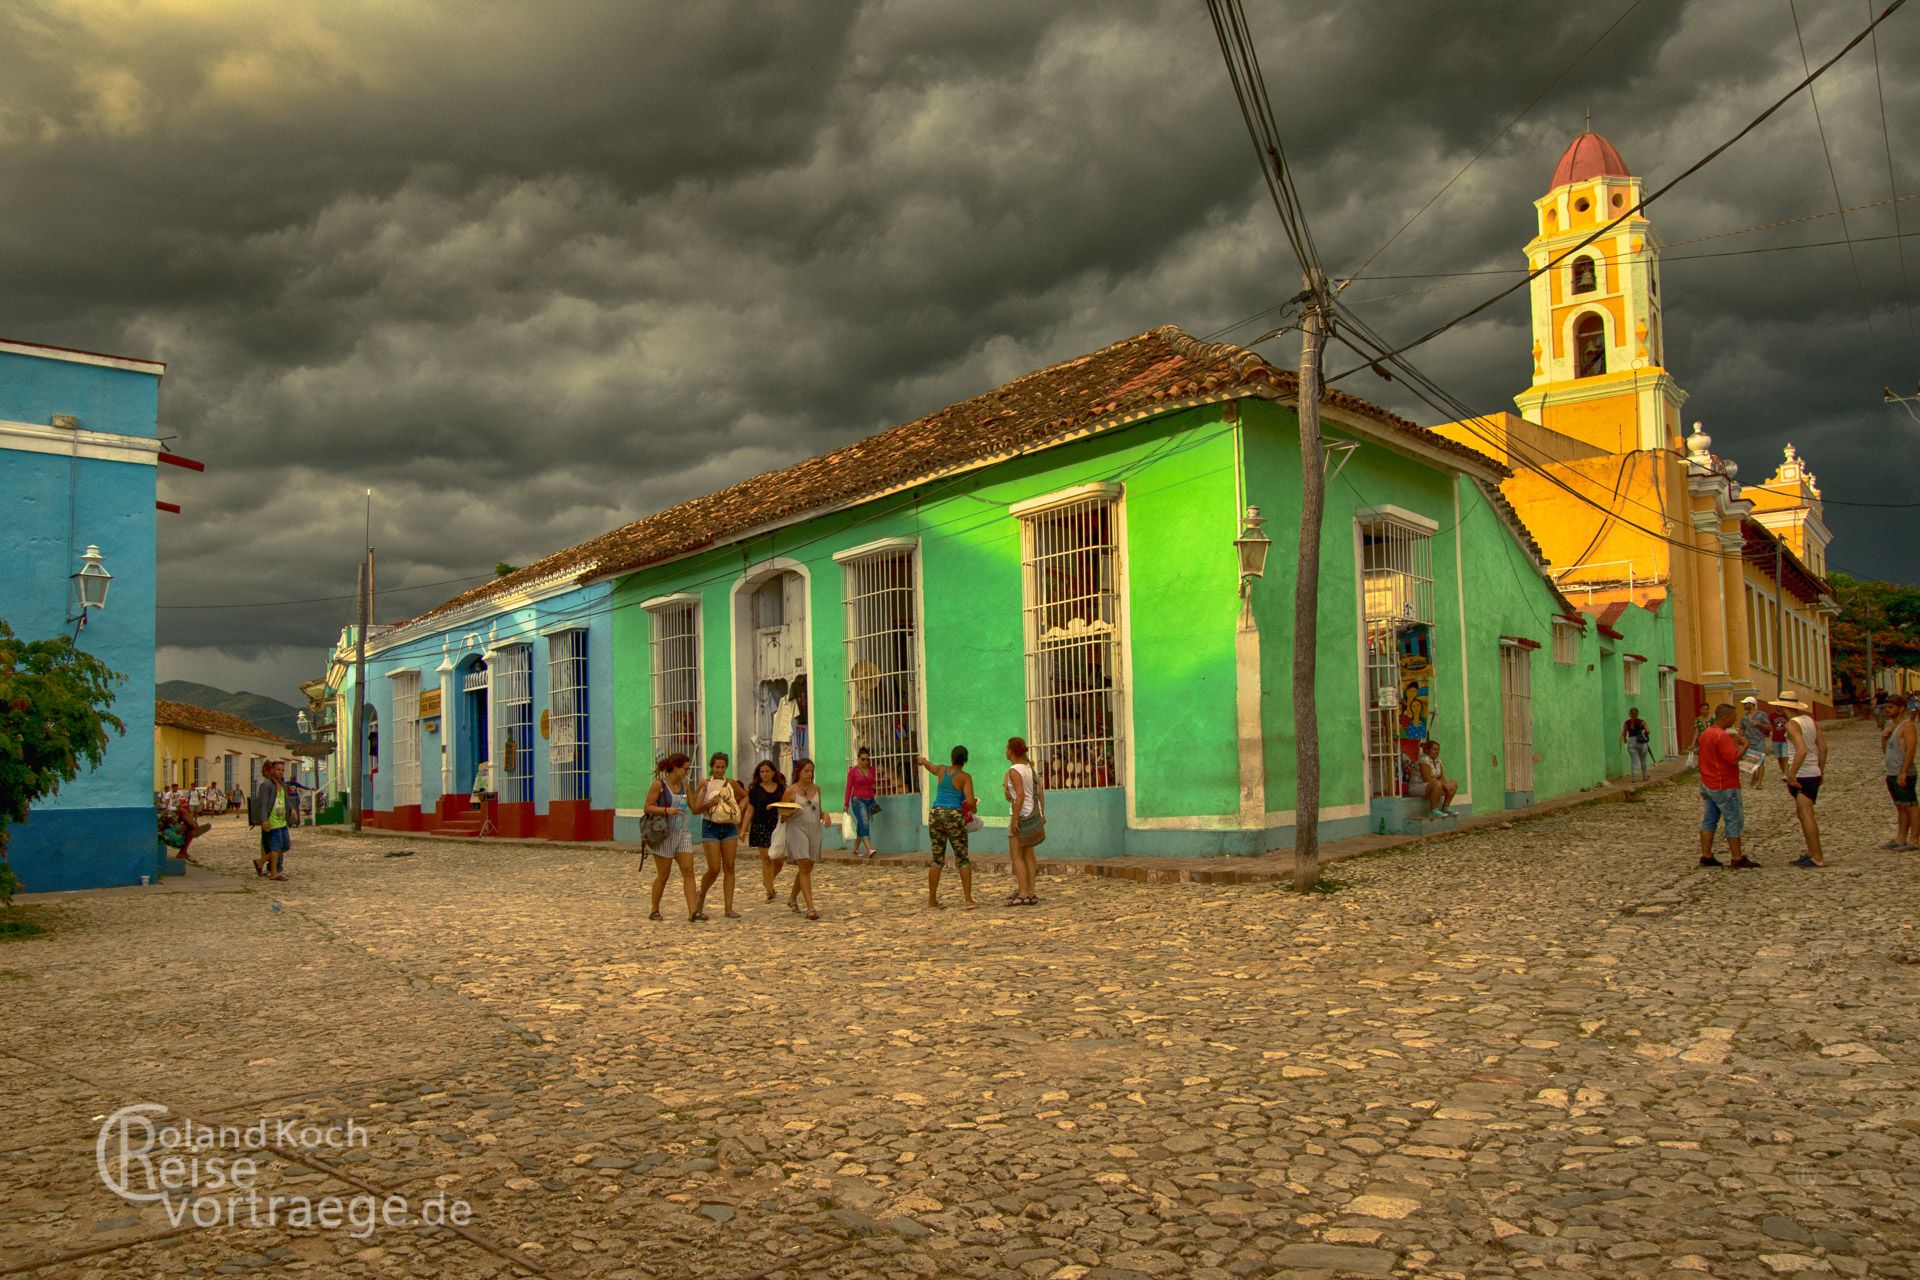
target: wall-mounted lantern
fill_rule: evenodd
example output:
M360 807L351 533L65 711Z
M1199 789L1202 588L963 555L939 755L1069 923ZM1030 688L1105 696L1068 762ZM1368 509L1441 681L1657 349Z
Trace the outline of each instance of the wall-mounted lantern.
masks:
M1271 546L1271 539L1261 531L1264 520L1257 505L1250 505L1246 508L1241 533L1234 541L1239 558L1240 580L1240 593L1243 598L1249 594L1252 581L1263 576L1266 559Z
M104 567L99 547L89 544L82 559L82 567L70 576L74 586L74 601L78 611L67 620L85 626L88 611L104 607L112 576Z

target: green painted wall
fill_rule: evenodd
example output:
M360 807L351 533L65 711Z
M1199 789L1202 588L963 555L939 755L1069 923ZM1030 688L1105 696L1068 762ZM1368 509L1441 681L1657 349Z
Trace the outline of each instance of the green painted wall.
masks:
M986 817L1005 816L998 784L1005 738L1026 732L1019 523L1006 509L1014 503L1103 479L1123 483L1125 622L1129 633L1134 800L1140 817L1236 813L1234 622L1237 612L1235 452L1232 433L1216 408L1183 412L804 523L771 535L628 576L614 590L615 716L623 740L651 743L650 614L639 605L651 598L687 591L701 596L706 749L733 742L731 593L744 568L777 556L797 562L810 577L812 751L831 806L837 808L846 759L842 571L833 554L882 538L918 537L921 549L926 701L923 718L929 753L942 760L953 743L965 743L972 753ZM638 808L649 780L650 749L621 752L617 804Z

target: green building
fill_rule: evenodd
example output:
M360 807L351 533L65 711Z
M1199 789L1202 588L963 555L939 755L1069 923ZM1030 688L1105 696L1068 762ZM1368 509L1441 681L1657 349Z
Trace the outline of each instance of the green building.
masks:
M1588 787L1626 770L1618 725L1639 689L1673 661L1670 619L1637 607L1587 619L1554 586L1531 539L1499 494L1500 464L1381 408L1335 391L1324 400L1327 490L1318 645L1320 740L1304 747L1293 738L1290 689L1294 547L1301 497L1294 375L1237 346L1205 344L1166 326L1041 371L906 425L646 517L461 598L461 627L478 629L489 591L508 602L526 582L589 588L611 625L612 796L594 790L593 809L611 808L616 839L635 839L653 760L671 752L729 751L742 777L761 759L813 758L831 810L852 752L866 745L883 779L878 848L925 849L925 792L912 760L968 745L988 827L1005 827L1001 753L1009 735L1025 736L1049 791L1049 855L1247 855L1290 844L1295 820L1295 763L1303 748L1320 754L1325 835L1411 829L1421 803L1402 796L1419 742L1436 737L1462 790L1455 809L1486 811ZM1239 547L1251 507L1274 542L1262 577L1243 582ZM1649 695L1641 708L1664 742L1663 711Z

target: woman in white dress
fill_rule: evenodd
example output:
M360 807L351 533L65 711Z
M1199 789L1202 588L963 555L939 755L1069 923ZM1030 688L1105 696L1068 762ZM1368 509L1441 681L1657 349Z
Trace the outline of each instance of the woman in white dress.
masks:
M1016 879L1015 892L1003 905L1016 906L1039 905L1036 893L1037 865L1036 845L1045 839L1044 790L1029 759L1029 747L1023 738L1015 736L1008 739L1006 754L1010 766L1002 784L1010 804L1008 835L1011 868Z

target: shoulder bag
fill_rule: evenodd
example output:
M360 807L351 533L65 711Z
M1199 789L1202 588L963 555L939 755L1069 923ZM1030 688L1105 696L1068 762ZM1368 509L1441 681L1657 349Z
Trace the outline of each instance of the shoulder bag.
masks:
M644 813L641 822L641 836L644 847L650 852L658 850L665 846L672 834L672 818L670 814ZM649 797L646 803L650 806L667 804L666 789L663 782L657 782L659 798L654 798L653 787L649 791Z

